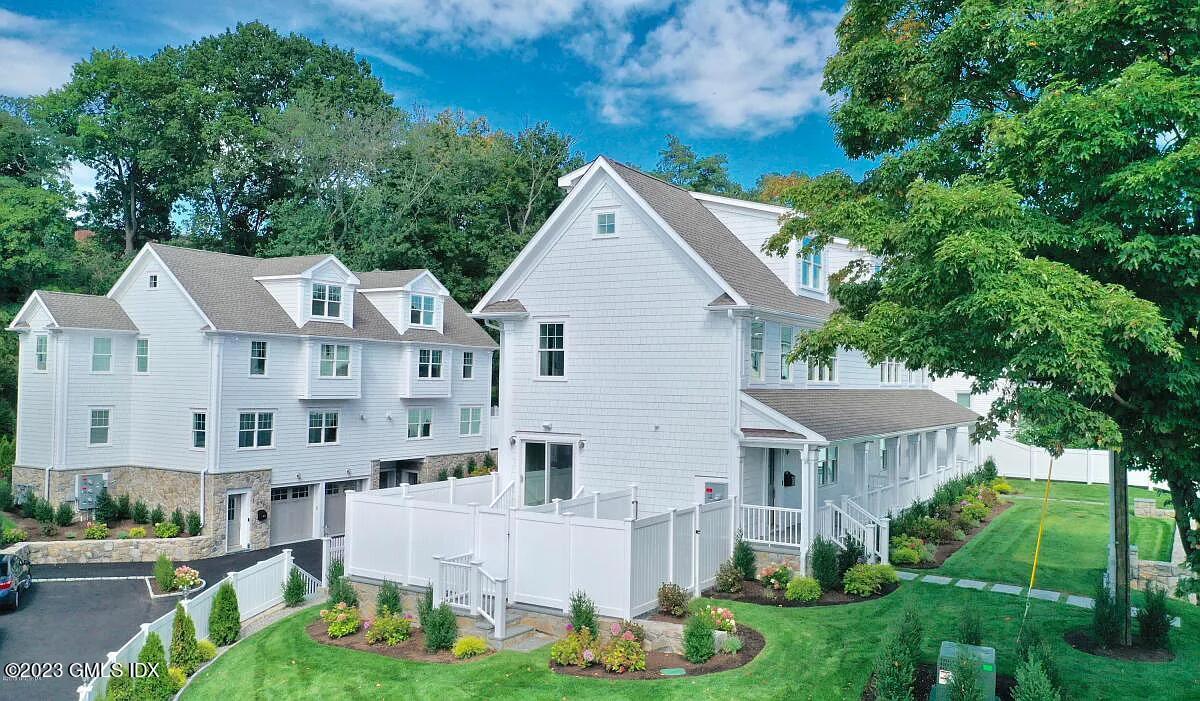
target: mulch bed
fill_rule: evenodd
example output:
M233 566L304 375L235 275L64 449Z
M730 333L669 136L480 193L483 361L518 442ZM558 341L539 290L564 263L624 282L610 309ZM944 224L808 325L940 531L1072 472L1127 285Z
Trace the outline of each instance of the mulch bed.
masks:
M945 543L939 543L934 553L934 561L925 563L896 565L905 569L935 569L941 566L951 556L969 542L999 515L1013 506L1015 502L1002 500L993 508L991 512L978 526L966 533L966 538L961 541L952 541ZM960 509L956 507L953 515L957 516Z
M365 631L360 629L357 633L337 639L330 638L327 633L327 625L319 618L305 628L309 636L317 643L373 653L393 658L421 662L452 664L468 663L493 654L493 650L477 656L459 660L449 651L427 652L424 647L424 634L422 630L414 627L411 638L395 646L388 646L383 644L371 645L366 642Z
M765 646L765 640L761 633L754 629L739 625L736 635L743 641L743 647L737 654L727 654L719 652L707 661L700 664L693 664L681 655L662 651L647 651L646 670L622 673L608 672L600 663L587 668L557 666L552 661L549 668L556 673L587 678L630 680L657 680L673 678L661 674L661 669L674 668L683 668L686 672L683 678L705 675L730 670L743 666L753 660ZM665 620L680 620L667 617Z
M708 598L742 602L768 606L789 608L796 607L811 607L853 604L881 598L895 591L900 586L897 584L886 585L881 593L866 597L845 594L842 590L825 591L819 599L813 602L803 602L796 600L789 600L784 596L784 592L766 588L756 581L745 581L741 592L735 593L716 592L715 590L707 590L703 595Z
M922 663L917 668L915 678L914 699L927 699L937 680L936 664ZM1015 678L1007 675L997 674L996 683L996 700L1001 701L1011 701L1016 684ZM861 696L862 701L876 701L873 677L868 683Z
M1080 628L1067 631L1063 636L1066 643L1075 649L1085 653L1124 661L1161 663L1170 662L1175 659L1175 655L1168 650L1158 650L1134 646L1126 647L1102 648L1092 637L1088 630Z
M53 541L88 540L85 536L86 528L89 522L79 519L67 527L58 526L55 534L48 536L43 534L43 525L34 519L22 517L17 512L5 512L5 518L13 522L16 527L25 531L27 536L24 540L28 542L48 542ZM144 539L157 539L152 524L139 524L129 519L118 520L107 523L109 536L106 540L116 540L134 527L143 527L147 533ZM187 537L187 532L182 532L179 537Z

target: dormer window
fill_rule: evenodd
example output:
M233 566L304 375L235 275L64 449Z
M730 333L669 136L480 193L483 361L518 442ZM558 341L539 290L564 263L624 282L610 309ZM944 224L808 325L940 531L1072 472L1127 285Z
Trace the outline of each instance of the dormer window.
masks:
M823 250L812 250L805 252L805 248L811 243L811 237L804 237L801 250L798 254L799 258L799 283L802 288L819 291L824 289L825 283L824 279Z
M341 319L342 286L323 283L313 283L312 288L311 317L322 318Z
M613 212L604 212L596 214L596 228L595 232L596 236L612 236L616 234L616 214Z
M410 325L419 326L432 327L434 323L435 296L430 295L412 294L410 304Z

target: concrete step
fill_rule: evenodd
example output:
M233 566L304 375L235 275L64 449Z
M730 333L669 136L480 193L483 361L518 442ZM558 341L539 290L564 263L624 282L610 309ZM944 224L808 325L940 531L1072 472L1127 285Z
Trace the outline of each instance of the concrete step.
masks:
M514 624L518 623L523 617L521 612L510 609L506 611L506 622L510 627ZM491 623L481 616L476 618L475 623L475 628L479 630L491 630L493 627Z
M494 641L508 641L528 633L535 631L535 629L527 625L518 623L506 627L505 636L501 639L495 637L490 627L488 629L488 639Z

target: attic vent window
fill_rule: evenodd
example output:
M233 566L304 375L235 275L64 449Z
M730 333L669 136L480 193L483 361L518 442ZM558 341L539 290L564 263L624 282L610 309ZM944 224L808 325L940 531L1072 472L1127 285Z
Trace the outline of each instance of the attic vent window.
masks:
M311 316L315 317L341 319L342 286L322 283L313 283L312 290Z
M423 295L415 294L411 296L410 309L410 325L432 327L434 324L434 312L435 298L430 295Z
M616 215L612 212L597 213L596 220L596 236L611 236L616 234Z
M148 289L158 289L158 275L154 274L150 274L148 277Z

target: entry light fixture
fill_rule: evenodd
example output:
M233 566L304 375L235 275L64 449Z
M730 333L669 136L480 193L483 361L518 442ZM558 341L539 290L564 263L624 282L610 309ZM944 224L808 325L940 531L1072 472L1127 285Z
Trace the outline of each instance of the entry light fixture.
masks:
M388 421L392 421L393 419L392 413L390 411L385 413L385 419Z
M510 446L515 446L517 442L517 439L515 435L511 436L510 436L509 440Z
M541 426L544 431L548 431L552 430L552 424L549 422L545 422L541 424Z
M578 447L582 450L586 447L586 440L582 439L580 439L578 443Z

